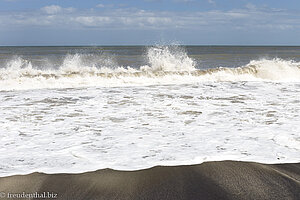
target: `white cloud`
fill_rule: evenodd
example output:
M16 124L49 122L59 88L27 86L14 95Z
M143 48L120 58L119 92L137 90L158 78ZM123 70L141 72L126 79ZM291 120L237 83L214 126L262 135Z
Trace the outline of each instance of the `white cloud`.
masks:
M112 23L112 21L113 19L109 17L95 16L80 16L72 19L75 22L77 22L85 26L87 26L94 27L108 25L106 24Z
M151 30L175 29L190 30L214 30L223 29L254 30L273 30L300 29L300 15L299 13L265 7L260 9L253 5L249 5L243 9L237 9L225 11L220 10L184 12L149 11L131 8L125 8L109 7L101 12L96 10L76 10L73 8L66 8L56 5L52 5L41 8L41 12L24 12L0 14L0 29L7 29L10 27L26 27L34 26L45 27L55 29L61 28L66 29L106 29L132 30L136 29Z
M46 6L40 9L43 11L47 13L48 14L54 14L58 13L62 11L62 7L61 7L57 5L49 5L51 6Z
M216 5L215 1L213 0L208 0L208 3L215 5Z
M250 10L256 10L257 8L254 4L250 3L249 3L245 5L246 8Z
M71 12L75 11L75 8L70 7L68 8L63 8L57 5L49 5L51 6L46 6L40 9L44 12L48 14L57 14L63 12Z
M102 4L98 4L99 5L95 5L97 6L95 7L102 8L106 6Z

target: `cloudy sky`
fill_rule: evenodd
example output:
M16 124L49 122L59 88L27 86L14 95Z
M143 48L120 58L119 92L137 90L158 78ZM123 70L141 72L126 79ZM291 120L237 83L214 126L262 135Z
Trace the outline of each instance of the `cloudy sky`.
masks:
M122 45L172 43L203 45L300 45L300 0L173 0L45 0L0 0L0 45Z

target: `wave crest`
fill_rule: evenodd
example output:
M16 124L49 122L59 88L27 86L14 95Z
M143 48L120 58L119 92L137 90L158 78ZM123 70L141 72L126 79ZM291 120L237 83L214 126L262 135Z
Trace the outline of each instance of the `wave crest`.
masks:
M172 45L174 46L159 46L153 47L148 49L147 56L150 65L148 66L142 66L140 69L143 71L171 71L175 72L182 71L191 71L195 70L195 61L190 58L187 54L181 47Z
M162 47L153 47L148 50L147 57L150 65L142 66L138 69L127 67L118 66L114 60L106 57L101 59L79 54L71 55L67 55L62 64L58 69L38 69L33 67L30 61L18 57L7 63L6 67L0 69L0 90L17 90L30 89L53 88L90 87L90 86L101 87L132 86L139 86L163 84L190 84L208 81L253 81L300 82L300 63L298 62L279 59L264 60L254 60L245 66L234 68L218 68L203 70L195 68L195 62L187 56L186 52L178 48Z

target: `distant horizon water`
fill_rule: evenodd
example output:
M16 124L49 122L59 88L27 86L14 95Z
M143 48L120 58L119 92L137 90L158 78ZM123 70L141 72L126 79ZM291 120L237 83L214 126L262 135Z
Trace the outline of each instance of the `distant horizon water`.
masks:
M0 47L91 47L95 46L100 47L106 47L131 46L179 46L197 46L201 47L210 46L216 46L243 47L299 47L300 45L300 44L294 44L296 45L288 44L191 44L171 43L150 43L148 44L47 44L35 45L31 44L25 45L1 45L0 43Z

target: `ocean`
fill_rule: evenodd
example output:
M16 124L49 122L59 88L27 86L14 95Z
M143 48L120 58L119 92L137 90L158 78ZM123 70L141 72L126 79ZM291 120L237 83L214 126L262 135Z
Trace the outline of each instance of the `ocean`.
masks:
M75 173L107 168L122 170L137 170L159 165L180 165L197 164L208 161L230 160L251 161L266 163L287 163L300 162L300 47L254 46L183 46L177 45L157 46L124 46L50 47L0 47L0 176L4 176L34 172L57 173Z

